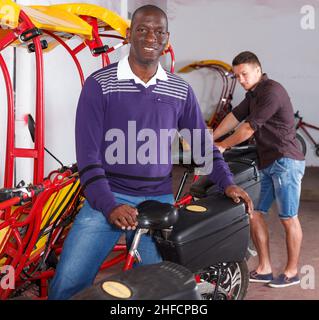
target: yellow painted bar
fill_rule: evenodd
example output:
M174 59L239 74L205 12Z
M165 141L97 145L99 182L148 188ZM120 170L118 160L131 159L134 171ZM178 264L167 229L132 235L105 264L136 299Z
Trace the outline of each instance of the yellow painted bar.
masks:
M0 26L5 27L12 29L17 27L19 23L19 21L20 7L14 2L10 0L0 0Z
M70 4L53 5L50 7L54 7L62 9L68 12L79 16L81 15L93 17L98 19L99 21L104 23L106 27L109 26L113 30L117 31L121 36L126 37L126 30L129 26L129 23L119 15L112 11L100 6L90 4L76 3L72 3Z
M199 61L196 61L182 68L177 72L182 73L187 73L192 71L198 67L208 67L213 65L218 66L229 72L233 71L232 70L232 67L228 64L222 61L218 60L203 60Z

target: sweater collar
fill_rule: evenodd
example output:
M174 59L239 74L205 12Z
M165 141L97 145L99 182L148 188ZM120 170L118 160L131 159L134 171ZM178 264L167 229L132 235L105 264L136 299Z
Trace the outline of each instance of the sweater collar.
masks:
M157 79L159 80L168 81L168 77L165 71L162 67L160 63L158 65L157 71L153 77L146 83L133 73L133 72L129 64L128 57L128 55L127 55L119 61L117 71L117 76L118 80L129 80L133 79L134 80L136 84L141 84L146 88L157 83L156 81Z

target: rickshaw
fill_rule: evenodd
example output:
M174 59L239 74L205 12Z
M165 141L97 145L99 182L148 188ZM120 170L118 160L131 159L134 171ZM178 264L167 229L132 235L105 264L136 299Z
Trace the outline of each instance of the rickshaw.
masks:
M181 68L177 73L188 73L197 70L205 68L213 71L217 73L220 77L222 81L222 87L219 99L217 104L215 110L212 111L210 116L207 122L207 126L210 128L215 129L225 116L230 112L232 107L231 103L236 84L236 79L232 71L232 67L228 64L222 61L218 60L202 60L200 61L196 61L186 66Z

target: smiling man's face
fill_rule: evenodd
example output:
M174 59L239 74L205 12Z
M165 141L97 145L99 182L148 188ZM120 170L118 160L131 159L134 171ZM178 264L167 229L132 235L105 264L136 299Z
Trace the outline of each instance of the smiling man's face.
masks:
M167 30L167 20L163 14L158 11L146 10L138 13L132 22L131 28L127 30L127 41L131 44L130 55L130 61L133 59L137 64L145 65L158 63L160 57L167 45L169 37L169 34Z

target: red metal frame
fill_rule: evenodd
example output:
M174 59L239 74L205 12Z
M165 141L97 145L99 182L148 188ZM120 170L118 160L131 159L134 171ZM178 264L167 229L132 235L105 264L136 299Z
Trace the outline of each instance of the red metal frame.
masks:
M316 147L318 147L319 145L319 143L317 143L306 128L314 129L315 130L319 131L319 127L315 126L305 122L301 119L299 119L297 125L296 124L296 129L301 129L306 135L314 145Z
M222 66L218 65L212 63L210 64L204 64L206 65L199 64L195 64L191 66L195 69L208 68L217 72L221 77L223 84L221 92L217 106L215 111L207 122L207 126L214 129L218 126L221 121L227 114L229 112L228 107L233 97L233 93L235 89L236 83L236 78L232 74L232 73L226 70Z
M15 41L18 39L18 35L14 32L9 32L6 36L1 39L0 40L0 45L1 51L3 50L10 45Z
M53 38L58 42L65 48L72 58L77 68L82 86L83 86L84 82L84 75L83 70L79 61L76 56L77 53L81 51L76 52L76 51L71 49L66 43L66 42L61 39L60 37L56 36L53 32L47 31L42 31L46 34ZM82 43L80 46L84 45L82 49L85 48L85 44Z
M18 286L25 281L21 277L23 269L30 268L40 262L43 252L36 252L31 256L39 237L42 222L45 217L42 214L45 205L47 205L49 198L63 188L74 183L76 179L68 169L65 173L60 173L52 182L48 179L43 181L41 185L45 189L40 194L27 203L21 206L8 218L0 226L0 230L6 227L10 228L4 240L0 245L4 245L1 253L1 257L6 257L5 264L9 264L15 269L15 281ZM47 272L39 271L26 280L32 281L40 279L43 286L47 286L48 276L52 276L54 272ZM49 245L49 250L54 250L55 243L63 230L57 227L52 234L52 241ZM73 206L78 197L78 193L74 194L73 202L69 204L67 209L60 217L60 219L67 215L73 214ZM7 299L12 291L9 289L4 290L0 288L0 299ZM47 208L47 213L52 208L54 198ZM22 229L27 227L27 233L21 234ZM9 207L12 203L6 202ZM21 216L26 216L22 221ZM13 237L14 241L8 241ZM3 201L2 207L5 205Z
M172 45L169 45L168 49L164 51L166 52L163 53L169 53L171 57L171 63L170 72L173 73L175 72L175 55Z
M231 77L231 82L229 86L228 76L229 78L229 72L228 72L224 70L217 66L212 66L209 67L213 69L218 72L221 76L223 80L223 87L222 91L216 110L209 120L207 124L209 127L214 129L218 126L222 119L226 116L229 111L227 108L229 105L233 97L233 93L235 89L236 84L236 80L235 77Z
M13 176L13 165L14 160L12 156L12 152L14 148L14 123L15 125L14 116L14 101L13 88L10 75L5 62L0 52L0 65L4 78L6 86L7 96L7 107L8 111L7 118L7 131L6 154L5 174L4 185L5 188L9 188L12 186Z
M92 30L93 40L86 40L85 42L88 47L92 50L98 47L103 47L103 43L100 37L99 36L98 26L98 22L97 18L95 18L87 16L82 15L81 18L92 26ZM102 59L102 63L103 67L104 67L110 64L110 61L108 56L106 53L102 53L101 55ZM97 56L99 55L94 55L93 53L93 56Z
M44 135L42 134L44 131L44 111L43 88L43 56L40 38L36 37L32 39L35 46L36 68L37 66L36 79L36 117L37 125L35 133L35 142L34 149L15 148L15 124L14 113L15 115L12 82L8 70L1 55L0 63L6 85L8 106L7 129L6 163L5 169L4 184L5 188L11 188L13 185L14 159L17 158L34 158L33 184L38 184L43 180L44 164ZM0 52L9 45L16 41L23 32L35 28L28 16L21 10L20 13L20 25L15 29L10 31L6 37L0 41Z

